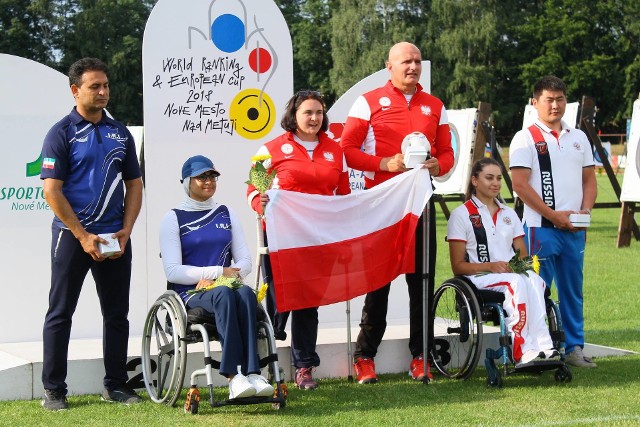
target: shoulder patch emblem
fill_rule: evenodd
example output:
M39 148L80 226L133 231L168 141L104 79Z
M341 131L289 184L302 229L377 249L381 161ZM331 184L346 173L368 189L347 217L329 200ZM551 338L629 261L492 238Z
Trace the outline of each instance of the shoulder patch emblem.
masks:
M537 151L540 155L545 155L548 153L548 149L546 141L540 141L535 143L535 147Z
M482 221L480 214L471 214L469 217L471 223L474 228L480 228L483 226Z

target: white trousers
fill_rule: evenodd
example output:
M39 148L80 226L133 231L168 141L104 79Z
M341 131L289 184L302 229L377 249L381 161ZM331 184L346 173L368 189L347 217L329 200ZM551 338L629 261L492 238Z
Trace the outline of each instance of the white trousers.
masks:
M553 345L546 322L546 312L544 294L546 285L539 275L529 270L528 275L511 273L494 273L478 276L467 276L478 289L484 289L502 292L505 296L503 307L506 314L506 325L513 344L512 348L514 360L518 362L523 354L530 350L541 351L553 349Z

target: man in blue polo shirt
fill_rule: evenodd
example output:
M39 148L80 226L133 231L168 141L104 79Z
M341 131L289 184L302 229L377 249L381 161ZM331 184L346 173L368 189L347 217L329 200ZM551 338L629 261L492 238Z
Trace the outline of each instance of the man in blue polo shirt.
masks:
M67 358L72 319L86 274L91 270L95 282L103 317L103 353L105 370L103 400L120 402L128 404L141 402L140 397L126 384L128 380L126 364L129 328L128 317L132 251L130 240L132 229L141 207L142 193L141 173L132 136L124 125L107 116L104 110L109 100L108 68L104 62L93 58L83 58L69 68L70 88L77 104L70 113L52 127L45 138L42 151L43 162L41 174L45 198L55 215L52 226L51 264L52 268L49 304L43 330L44 353L42 379L45 390L42 406L49 410L59 410L68 408L66 396ZM115 253L103 255L99 245L108 243L101 235L106 235L117 240Z

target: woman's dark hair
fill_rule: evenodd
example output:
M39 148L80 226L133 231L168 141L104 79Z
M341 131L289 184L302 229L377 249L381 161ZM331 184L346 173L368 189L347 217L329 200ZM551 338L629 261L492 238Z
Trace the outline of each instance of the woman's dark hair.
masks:
M285 131L295 132L297 130L296 113L302 102L309 99L317 100L321 103L323 110L323 121L321 127L321 131L327 131L329 122L326 110L326 106L321 93L317 91L307 90L300 90L287 102L281 122L281 126Z
M467 190L465 194L465 200L469 200L474 193L475 195L475 188L472 184L471 176L478 178L479 174L483 171L486 166L490 165L494 165L500 167L500 164L496 160L492 158L485 157L478 160L473 164L471 171L468 185Z
M109 73L107 65L99 59L93 58L84 58L77 61L71 65L69 69L68 74L70 85L75 85L79 88L82 84L82 77L85 72L90 71L103 71L108 78Z

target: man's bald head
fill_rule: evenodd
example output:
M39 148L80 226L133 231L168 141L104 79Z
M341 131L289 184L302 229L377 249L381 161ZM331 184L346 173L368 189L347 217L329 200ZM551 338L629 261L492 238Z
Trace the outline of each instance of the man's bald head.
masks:
M407 42L400 42L391 47L386 65L389 71L392 84L402 92L406 94L413 94L419 81L421 73L421 64L422 60L420 50L414 44Z

